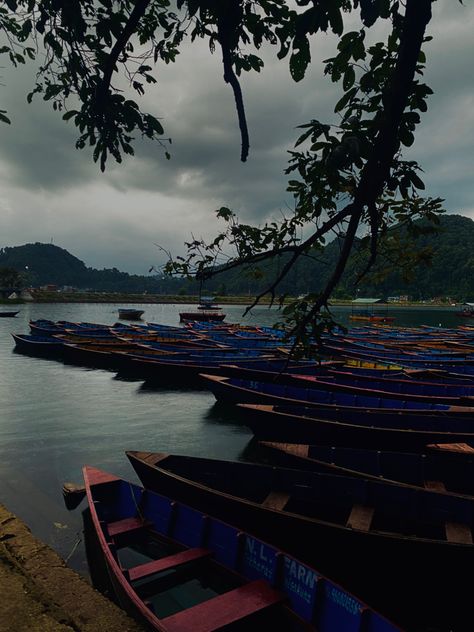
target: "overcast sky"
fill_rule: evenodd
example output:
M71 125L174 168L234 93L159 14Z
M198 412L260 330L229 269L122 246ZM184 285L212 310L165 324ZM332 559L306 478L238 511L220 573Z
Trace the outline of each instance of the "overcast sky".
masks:
M277 217L294 203L286 190L287 150L291 149L298 132L294 127L313 118L336 123L332 110L341 93L323 74L321 60L333 55L337 42L332 36L318 36L312 47L313 63L305 79L297 85L290 78L287 61L275 61L275 50L264 54L265 67L261 74L246 74L242 79L251 143L249 161L240 163L240 139L231 88L223 83L220 54L210 55L206 45L187 45L175 64L155 69L158 85L139 101L143 108L162 118L166 134L173 138L172 159L167 162L157 143L136 143L136 155L117 166L111 159L106 174L101 174L88 151L73 148L77 135L72 122L66 123L38 98L29 106L25 98L33 84L34 64L13 73L3 64L0 89L0 109L7 109L13 125L0 125L0 247L41 241L63 247L93 268L113 268L146 275L150 266L163 261L155 242L177 254L183 251L183 244L191 235L209 237L220 229L212 210L224 205L236 210L241 220L260 222ZM434 16L430 30L435 39L426 46L428 65L425 80L434 90L409 157L418 160L425 171L426 194L444 198L446 210L474 218L473 176L474 172L474 0L465 0L464 6L453 0L439 0L434 5Z

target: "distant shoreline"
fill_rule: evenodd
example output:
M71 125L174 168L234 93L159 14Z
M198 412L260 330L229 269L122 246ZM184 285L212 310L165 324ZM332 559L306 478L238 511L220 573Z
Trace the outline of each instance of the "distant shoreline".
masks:
M150 304L198 304L199 296L167 295L121 294L101 292L81 292L67 293L35 291L32 300L24 300L18 299L12 300L6 299L0 300L1 305L21 304L30 302L39 303L83 303L126 304L139 304L143 305ZM381 310L385 311L394 308L446 308L451 310L455 307L460 307L460 303L454 305L440 302L430 303L411 301L413 302L399 302L379 303L373 306L375 311ZM221 305L240 305L246 306L252 303L253 296L216 296L216 302ZM350 300L335 300L331 302L331 307L353 307ZM270 305L270 299L262 299L259 305ZM357 305L358 309L366 310L366 305ZM284 303L289 303L295 297L289 297ZM274 301L276 307L278 302Z

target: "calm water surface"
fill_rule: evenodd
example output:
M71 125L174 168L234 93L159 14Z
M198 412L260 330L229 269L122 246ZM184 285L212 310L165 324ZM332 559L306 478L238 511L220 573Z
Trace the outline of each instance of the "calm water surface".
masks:
M116 322L118 305L82 304L33 304L20 306L20 314L14 319L0 318L0 501L25 521L36 535L49 544L75 569L87 575L87 567L82 538L82 520L80 510L69 512L64 506L61 489L65 481L82 482L81 468L85 464L94 465L133 480L137 480L124 454L126 449L160 451L230 459L243 459L251 437L250 430L234 421L230 413L220 413L212 394L205 391L174 388L144 388L142 382L118 380L114 372L66 365L59 361L28 357L13 352L14 345L11 333L27 333L29 319L47 318L57 320L88 321L109 324ZM394 309L390 312L397 317L396 324L406 326L423 324L450 327L460 324L454 308ZM243 306L226 306L227 321L270 325L279 320L277 311L259 307L243 321ZM150 322L177 325L183 305L138 305L132 305L145 310L145 318ZM349 308L334 308L340 323L348 324Z

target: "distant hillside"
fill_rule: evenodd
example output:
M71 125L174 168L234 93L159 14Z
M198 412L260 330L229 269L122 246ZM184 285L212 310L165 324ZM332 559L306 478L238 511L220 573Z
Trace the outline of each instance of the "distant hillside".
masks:
M441 219L440 230L436 233L418 237L416 248L430 248L433 253L432 265L419 267L413 271L411 283L407 283L396 269L384 276L377 275L377 271L357 286L360 296L385 296L407 294L416 299L425 299L440 296L450 296L459 300L474 300L474 220L458 215L447 215ZM67 251L52 244L35 243L16 247L7 247L0 250L0 267L14 268L20 272L28 272L29 283L34 286L50 284L71 286L98 291L165 294L197 294L198 284L192 281L151 276L130 275L115 268L100 270L90 268ZM321 290L336 262L339 252L339 242L335 239L322 251L314 252L315 256L299 261L279 288L279 292L294 295ZM205 283L205 292L223 295L252 295L266 287L269 281L281 268L286 260L282 257L262 265L258 275L250 274L241 268L220 274ZM352 298L356 292L355 282L360 266L356 252L350 259L344 277L334 296Z
M145 292L152 293L173 293L179 290L182 281L171 279L160 280L157 276L149 277L124 273L115 268L99 270L87 267L81 260L70 254L67 250L51 244L34 243L16 247L6 247L0 250L0 267L13 268L20 272L26 273L29 284L36 287L48 284L72 286L79 289L89 289L99 291L139 293Z
M341 282L335 293L335 297L344 298L353 298L359 289L359 296L371 296L382 297L402 295L408 295L416 300L442 296L449 296L458 300L474 300L474 221L467 217L456 215L447 215L441 218L439 229L434 233L420 236L414 243L414 249L428 248L433 253L431 266L421 265L411 270L411 279L408 283L395 265L391 264L389 274L380 275L381 265L375 266L373 272L356 286L355 282L363 266L356 247L350 258ZM322 251L316 251L313 257L300 260L279 287L279 292L297 295L308 292L318 292L323 288L338 259L340 244L338 240L334 240ZM261 291L268 283L269 279L277 273L287 260L281 256L280 261L274 261L262 267L263 277L257 280L252 280L239 269L217 275L209 284L209 289L213 290L225 288L229 294Z

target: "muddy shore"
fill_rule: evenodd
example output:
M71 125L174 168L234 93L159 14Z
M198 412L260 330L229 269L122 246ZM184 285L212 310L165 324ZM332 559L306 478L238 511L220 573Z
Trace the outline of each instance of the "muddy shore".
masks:
M67 567L64 561L49 547L33 536L27 526L0 504L0 632L143 632L143 629L114 604L96 590L83 578Z

